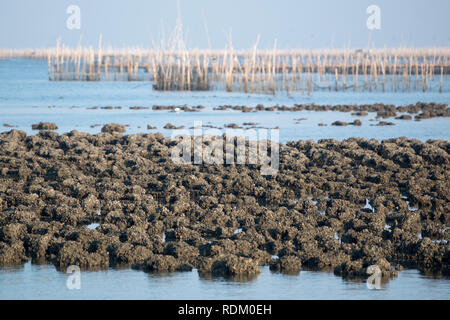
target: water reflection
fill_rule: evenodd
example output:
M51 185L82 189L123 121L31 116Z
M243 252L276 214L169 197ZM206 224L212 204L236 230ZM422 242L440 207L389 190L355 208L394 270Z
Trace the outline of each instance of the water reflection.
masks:
M199 278L199 279L203 280L216 281L222 281L236 283L245 283L254 281L257 279L258 275L240 275L230 276L232 275L224 276L218 276L211 273L206 273L198 272Z
M302 270L297 276L271 272L268 267L262 267L259 275L255 277L220 277L209 274L200 274L197 269L190 272L160 273L146 273L128 268L81 272L81 290L69 290L66 285L68 274L57 271L53 265L35 265L29 262L20 266L0 267L0 299L427 299L450 299L450 279L439 277L435 274L423 274L417 270L407 269L399 272L396 278L381 280L381 290L370 290L364 278L342 279L331 272Z

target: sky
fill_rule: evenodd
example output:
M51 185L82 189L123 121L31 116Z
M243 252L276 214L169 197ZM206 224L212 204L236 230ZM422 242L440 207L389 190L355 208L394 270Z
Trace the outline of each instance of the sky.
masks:
M450 37L449 0L312 0L308 1L296 0L124 0L0 0L0 48L39 48L55 46L57 37L68 46L76 46L81 39L81 44L97 46L100 33L103 44L115 47L129 47L138 46L149 48L167 36L175 27L178 2L183 24L183 34L188 48L226 48L227 35L231 34L234 49L247 49L253 47L259 34L258 48L273 48L275 38L280 49L301 48L332 48L401 47L450 47ZM379 29L368 30L367 21L372 15L365 12L371 4L379 7ZM67 21L72 15L66 11L71 4L80 8L79 28L68 29Z

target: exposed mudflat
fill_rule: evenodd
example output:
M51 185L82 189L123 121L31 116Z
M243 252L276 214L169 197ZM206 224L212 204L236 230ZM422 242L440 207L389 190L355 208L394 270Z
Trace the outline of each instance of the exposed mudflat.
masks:
M34 136L27 136L25 132L14 130L0 134L0 265L22 264L30 258L35 262L53 264L61 269L74 264L86 269L102 269L126 265L149 272L190 270L196 267L201 273L232 276L259 274L259 265L268 265L275 271L294 273L306 268L331 270L344 277L364 277L368 266L377 264L386 277L393 277L402 265L415 266L425 272L450 274L450 142L442 140L422 141L404 138L381 141L352 138L341 142L330 139L292 142L280 146L280 169L275 176L261 176L259 165L176 165L170 157L174 142L160 134L122 135L123 127L114 123L95 135L73 131L62 135L44 130Z

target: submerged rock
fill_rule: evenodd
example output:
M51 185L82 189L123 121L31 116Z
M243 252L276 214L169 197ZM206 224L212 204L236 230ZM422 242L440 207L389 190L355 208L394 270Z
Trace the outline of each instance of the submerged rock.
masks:
M216 258L212 263L210 272L214 275L219 276L226 276L249 275L253 275L258 274L262 271L258 267L257 262L252 259L243 257L239 257L234 255L227 255Z
M101 130L101 132L108 133L122 133L126 131L126 130L125 126L118 124L113 123L105 125L104 125Z
M269 265L270 265L270 270L275 271L289 273L295 274L300 272L301 265L301 261L298 257L294 256L285 256L276 259L272 259Z
M364 111L359 111L357 112L351 113L351 115L356 116L368 116L368 112Z
M346 122L340 121L336 121L331 124L333 126L346 126L349 124Z
M172 123L168 123L162 128L167 129L181 129L185 127L183 126L177 126L170 124Z
M33 130L57 130L58 128L58 126L56 124L47 122L39 122L39 124L33 124L32 127Z
M400 116L395 118L395 119L404 120L412 120L412 116L410 115L402 115Z
M396 124L392 122L381 121L377 124L375 125L378 126L392 126Z

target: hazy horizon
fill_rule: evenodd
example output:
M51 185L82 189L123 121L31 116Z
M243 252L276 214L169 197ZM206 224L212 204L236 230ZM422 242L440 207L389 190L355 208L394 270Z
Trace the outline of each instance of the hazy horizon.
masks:
M285 49L294 48L349 48L384 47L448 47L450 43L450 23L447 17L450 7L450 1L444 0L426 1L348 0L342 1L322 0L311 2L288 0L275 1L271 0L233 0L222 2L199 0L181 1L179 3L183 25L184 36L188 48L204 48L221 49L227 45L226 33L232 32L233 47L237 49L251 48L255 43L257 36L261 35L258 48L264 49L271 48L277 38L277 48ZM177 15L177 0L163 1L145 1L131 0L127 1L47 0L40 1L22 0L0 2L0 48L33 48L54 47L58 37L65 45L76 46L82 37L82 45L96 46L101 33L103 46L124 47L141 46L145 48L151 47L174 28ZM381 30L369 30L365 24L369 16L365 11L369 5L376 5L380 8ZM66 11L69 5L77 5L80 9L80 29L71 30L65 25L70 15Z

